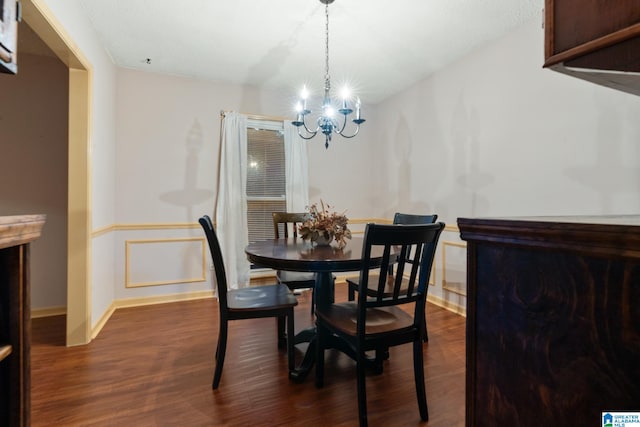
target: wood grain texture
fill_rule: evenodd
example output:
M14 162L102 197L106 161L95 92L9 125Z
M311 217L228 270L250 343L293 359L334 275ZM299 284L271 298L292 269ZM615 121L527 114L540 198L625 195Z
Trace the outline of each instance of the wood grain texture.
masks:
M561 425L587 425L600 418L602 410L637 410L640 398L640 305L631 303L640 301L640 266L624 262L531 250L488 248L480 252L478 262L491 277L479 276L479 282L486 286L477 298L477 337L477 381L474 395L476 408L487 408L491 419L502 425L538 425L542 419ZM541 277L533 272L554 271L553 275Z
M640 61L637 54L640 43L640 3L636 0L620 0L613 2L606 0L545 0L545 58L544 67L598 84L640 96L640 78L632 73L640 71Z
M553 27L554 33L554 42L553 53L556 54L587 43L594 40L625 29L640 22L640 8L636 0L619 0L614 3L608 0L545 0L545 9L552 13L552 19L557 24Z
M469 426L502 425L534 426L545 425L593 425L599 423L602 411L638 410L640 402L640 293L640 226L636 215L610 224L592 223L585 219L572 223L562 219L490 220L459 219L462 238L468 241L467 420Z
M40 236L46 217L45 215L21 215L19 216L0 216L0 248L16 246L30 242L36 239Z
M211 390L215 344L218 330L216 300L200 300L117 310L98 337L87 346L64 348L64 317L33 319L32 378L32 426L102 426L125 425L152 426L357 426L355 362L338 352L327 352L325 363L326 386L320 390L316 389L311 378L300 384L288 380L286 353L276 347L276 329L270 320L246 320L230 323L230 337L223 377L218 390ZM464 342L465 332L464 318L430 304L426 310L431 340L424 344L427 394L430 412L429 426L464 426ZM411 346L393 347L383 375L372 375L367 379L370 425L391 426L420 425L413 381ZM296 309L296 331L311 325L309 305L312 293L304 292ZM336 301L346 301L346 286L339 283L336 287ZM300 345L296 355L301 356L305 345Z

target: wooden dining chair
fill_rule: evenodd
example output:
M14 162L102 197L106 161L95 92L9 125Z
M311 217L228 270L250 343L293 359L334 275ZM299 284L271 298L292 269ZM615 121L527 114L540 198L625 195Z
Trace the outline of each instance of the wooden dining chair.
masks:
M422 224L428 224L435 223L438 217L438 214L423 215L400 213L399 212L394 214L393 224L413 225ZM355 300L355 294L359 286L359 276L346 278L348 289L348 300L351 301ZM377 293L376 284L379 278L377 273L371 271L369 278L369 283L372 284L367 290L367 295L375 297ZM388 296L389 292L393 289L394 278L393 267L388 270L388 285L383 291L383 296ZM408 281L403 281L400 291L401 293L406 292L408 285ZM426 324L426 315L423 341L428 342L428 334Z
M226 350L228 330L228 322L233 320L274 317L278 319L278 323L284 325L285 322L288 335L284 336L284 328L278 327L278 346L282 347L286 342L289 374L294 370L294 307L299 303L288 287L282 284L249 287L240 289L227 289L227 280L220 246L210 217L206 215L198 219L205 233L213 260L218 294L220 327L215 357L216 365L212 385L212 389L217 389L221 378Z
M429 278L438 240L445 224L440 222L435 224L409 225L367 224L365 231L362 253L363 262L360 277L357 302L349 301L318 307L316 311L317 338L316 345L316 387L322 387L324 383L324 352L326 348L335 348L353 356L356 360L358 412L361 426L367 426L367 412L365 370L368 361L366 351L409 343L413 344L414 375L417 398L421 420L428 421L428 411L424 375L423 350L424 315ZM371 250L375 246L383 247L384 253L377 282L370 282ZM393 267L397 270L389 293L384 290L389 287L388 270ZM369 297L367 290L370 286L377 289L376 297ZM400 253L394 266L394 253ZM401 292L403 284L407 286L406 291Z
M304 213L272 212L273 219L274 235L275 239L282 237L287 238L291 237L298 238L298 225L310 218L310 213ZM284 284L293 291L304 289L311 289L312 294L311 313L314 314L315 298L315 273L309 272L301 272L281 270L276 270L276 276L277 282Z

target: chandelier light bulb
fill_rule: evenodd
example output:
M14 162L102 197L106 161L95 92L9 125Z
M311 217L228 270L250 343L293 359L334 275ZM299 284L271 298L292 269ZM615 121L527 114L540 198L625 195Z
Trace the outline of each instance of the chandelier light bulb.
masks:
M342 90L342 107L341 111L345 111L348 110L348 101L350 96L350 92L348 86L344 86Z
M328 118L332 118L334 115L334 110L332 106L330 105L326 105L324 108L324 110L323 115L327 117Z

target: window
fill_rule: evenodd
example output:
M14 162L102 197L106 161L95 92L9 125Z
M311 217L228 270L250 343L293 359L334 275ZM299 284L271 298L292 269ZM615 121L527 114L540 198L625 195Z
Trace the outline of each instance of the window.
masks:
M249 242L273 238L273 231L272 212L286 212L285 167L285 159L283 130L283 123L276 121L254 120L249 119L247 127L247 214Z

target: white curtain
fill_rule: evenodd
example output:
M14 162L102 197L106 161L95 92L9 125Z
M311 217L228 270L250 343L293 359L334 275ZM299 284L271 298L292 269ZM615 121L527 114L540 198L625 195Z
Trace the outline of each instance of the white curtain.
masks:
M308 154L306 141L301 138L297 132L297 128L290 123L292 122L284 121L284 128L285 164L286 186L286 206L287 212L304 212L309 204L308 185Z
M248 243L246 183L247 149L247 117L236 112L227 112L222 120L219 182L216 212L216 231L223 255L228 285L232 289L248 287L250 278L250 265L246 257L244 250Z

